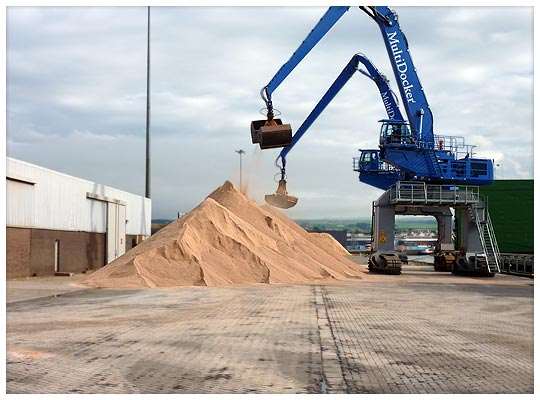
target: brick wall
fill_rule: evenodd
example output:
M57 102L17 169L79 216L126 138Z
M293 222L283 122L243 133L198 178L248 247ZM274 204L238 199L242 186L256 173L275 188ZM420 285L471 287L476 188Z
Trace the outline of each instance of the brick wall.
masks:
M31 242L31 262L30 269L31 273L38 275L49 275L54 274L55 248L55 241L58 240L59 248L59 272L80 272L88 268L92 268L96 269L103 266L105 261L105 234L100 233L78 232L71 232L50 230L32 229Z
M58 240L59 250L59 272L81 272L89 268L97 269L103 266L105 262L105 233L76 232L23 228L14 228L8 227L6 247L7 257L7 278L34 276L53 275L55 271L55 241Z
M31 229L25 228L19 228L7 227L6 232L6 274L8 278L23 277L30 276L30 245Z

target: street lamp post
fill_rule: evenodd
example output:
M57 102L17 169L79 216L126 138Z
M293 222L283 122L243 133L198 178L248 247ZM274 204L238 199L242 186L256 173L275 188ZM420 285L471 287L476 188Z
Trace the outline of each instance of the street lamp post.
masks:
M242 191L242 155L245 154L245 151L241 149L237 150L234 151L239 154L240 158L240 191Z
M145 183L145 198L151 198L151 184L150 171L151 165L150 130L150 6L148 6L147 9L147 73L146 79L147 83L146 98L147 102L146 103L146 160Z

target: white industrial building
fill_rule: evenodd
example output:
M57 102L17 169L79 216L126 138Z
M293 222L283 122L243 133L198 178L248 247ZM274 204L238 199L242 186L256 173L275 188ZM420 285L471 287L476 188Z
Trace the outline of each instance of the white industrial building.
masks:
M6 171L7 277L51 275L57 272L80 272L101 267L118 257L151 235L151 200L146 198L58 172L8 157L6 157Z

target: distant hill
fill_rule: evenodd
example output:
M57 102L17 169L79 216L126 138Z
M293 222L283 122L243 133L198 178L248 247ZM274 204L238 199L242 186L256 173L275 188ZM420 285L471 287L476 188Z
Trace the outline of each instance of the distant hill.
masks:
M168 224L175 220L171 219L152 219L151 222L151 224L155 224L159 225Z

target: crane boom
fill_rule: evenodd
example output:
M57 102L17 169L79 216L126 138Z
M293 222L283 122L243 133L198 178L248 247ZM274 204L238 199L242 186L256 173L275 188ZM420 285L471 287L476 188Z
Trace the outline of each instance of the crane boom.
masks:
M388 80L373 64L364 54L355 54L348 63L302 124L294 135L291 144L283 148L277 159L281 158L281 167L285 167L287 155L329 104L354 74L357 71L371 79L377 86L386 111L389 119L403 122L403 117L399 108L399 105L391 89L388 84ZM366 67L367 71L359 69L360 62Z
M359 7L375 20L380 29L399 89L404 107L409 121L413 138L421 141L429 147L433 146L434 139L433 134L433 118L426 95L420 81L410 53L408 43L405 36L398 22L397 14L386 6L378 6L374 7Z
M277 88L296 67L313 48L328 32L350 7L348 6L334 6L329 8L320 20L311 31L291 57L277 72L271 79L267 85L261 90L261 96L271 110L272 105L271 95Z

